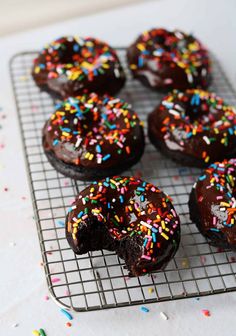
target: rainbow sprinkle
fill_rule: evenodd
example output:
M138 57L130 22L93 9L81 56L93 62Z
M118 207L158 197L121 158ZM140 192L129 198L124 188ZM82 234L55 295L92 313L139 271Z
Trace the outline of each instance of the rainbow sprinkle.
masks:
M73 316L67 311L64 309L59 310L70 320L73 320Z

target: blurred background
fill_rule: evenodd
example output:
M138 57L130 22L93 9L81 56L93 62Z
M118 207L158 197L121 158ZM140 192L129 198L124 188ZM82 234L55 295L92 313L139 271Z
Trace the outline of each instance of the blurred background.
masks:
M236 72L235 68L236 50L236 41L235 37L236 25L235 15L236 11L236 0L229 0L225 1L219 0L0 0L0 37L5 40L12 37L12 41L8 40L8 46L4 49L4 53L12 54L18 50L40 49L47 42L63 35L70 35L93 36L104 40L112 45L121 46L129 45L140 32L153 27L163 27L169 29L181 29L188 33L192 33L203 42L218 59L236 90ZM17 40L16 36L22 35L23 40Z
M106 10L134 3L147 2L149 0L0 0L1 9L0 32L0 36L4 36L13 33L28 29L40 27L40 26L53 23L59 21L61 21L76 17L84 16L100 12Z

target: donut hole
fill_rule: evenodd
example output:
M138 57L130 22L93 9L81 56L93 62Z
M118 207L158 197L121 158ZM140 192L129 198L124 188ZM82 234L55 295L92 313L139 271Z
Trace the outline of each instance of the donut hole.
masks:
M211 101L211 97L203 91L198 92L198 90L190 90L185 93L180 93L180 97L175 102L175 108L180 112L182 117L187 121L191 123L196 122L204 126L211 126L215 122L219 121L219 114L222 113L222 106L220 101L218 105L215 101Z
M58 61L63 64L72 63L74 63L75 59L74 60L75 56L74 47L75 46L74 41L68 41L66 44L62 44L58 49Z
M161 54L163 51L167 53L164 58L168 58L168 53L170 53L170 58L173 58L173 54L175 54L175 57L179 58L184 63L189 63L189 59L186 57L182 58L182 54L189 53L191 57L195 58L194 54L190 53L188 49L190 44L195 42L195 39L190 35L186 35L178 31L174 32L168 32L167 34L167 31L162 29L158 29L151 32L152 38L147 44L147 48L150 51L158 50Z
M114 133L117 133L117 130L122 130L123 133L127 133L125 132L126 127L122 114L120 117L115 113L107 113L108 109L106 105L106 107L96 106L96 105L92 108L87 109L85 104L84 108L78 118L70 118L68 124L70 128L74 130L74 132L78 132L79 137L90 139L97 137L102 139L105 135L109 136L112 138L114 137ZM79 102L76 103L75 98L75 105L78 109Z
M93 68L95 63L99 64L110 60L114 60L114 57L110 51L106 51L105 45L103 43L99 43L92 39L83 39L67 38L66 40L62 39L55 41L55 47L53 44L50 55L53 59L53 63L55 63L60 68L64 67L69 70L69 69L78 67L79 68L84 68L88 71Z
M153 40L155 46L155 44L159 45L163 45L162 46L167 48L167 45L165 44L166 38L164 34L160 35L162 34L159 34L155 36Z
M75 55L79 53L77 53L77 50L79 50L79 45L74 38L70 37L66 38L61 38L53 42L43 50L46 55L46 61L57 64L60 66L63 64L67 64L74 63L75 59ZM47 55L48 52L48 57Z
M182 102L182 106L185 111L185 115L188 117L191 122L198 121L204 124L208 123L208 118L205 117L209 115L209 112L210 110L208 104L200 99L199 95L195 94L191 96L190 96L188 100L187 100L184 105ZM178 104L181 105L181 103Z

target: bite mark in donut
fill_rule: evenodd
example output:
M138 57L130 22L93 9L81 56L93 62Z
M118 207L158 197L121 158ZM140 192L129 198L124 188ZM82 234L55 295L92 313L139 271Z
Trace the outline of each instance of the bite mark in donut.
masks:
M236 250L236 183L236 159L232 159L228 161L217 162L210 165L202 174L194 185L191 192L189 201L190 217L192 221L196 224L200 232L207 238L212 245L220 247L220 248Z
M95 182L81 192L77 197L68 212L66 220L66 236L69 244L76 254L83 254L93 250L105 249L117 252L118 256L125 260L125 262L131 276L139 276L157 270L163 269L169 261L175 254L178 248L180 237L180 231L179 218L175 211L170 198L159 189L152 184L133 177L122 177L116 176Z

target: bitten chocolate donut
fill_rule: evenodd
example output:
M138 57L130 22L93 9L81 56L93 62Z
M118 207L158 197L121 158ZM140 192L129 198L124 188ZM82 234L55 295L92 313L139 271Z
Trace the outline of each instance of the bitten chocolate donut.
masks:
M81 192L77 197L68 212L66 220L66 236L70 246L76 254L82 254L96 250L105 249L116 252L120 258L124 259L130 276L139 276L157 270L163 269L169 261L175 254L178 248L180 239L180 227L179 218L176 213L169 197L159 189L153 185L133 177L114 177L95 182Z
M113 98L109 96L99 96L95 93L91 93L69 98L56 106L56 110L46 123L43 129L43 145L45 153L50 163L60 172L65 175L75 179L88 180L92 180L103 177L115 175L127 169L136 163L142 156L144 149L144 137L143 126L136 114L131 108L129 104L118 98Z
M191 192L189 202L190 218L197 226L199 230L205 237L209 239L210 243L215 246L226 249L236 250L236 201L235 196L236 190L236 186L235 182L236 178L236 159L232 159L228 161L217 162L210 165L202 174L194 185Z
M190 89L183 93L176 90L165 97L157 108L149 115L148 126L149 135L151 142L165 154L177 161L185 165L200 167L206 167L212 162L226 158L230 158L236 156L236 112L234 108L225 103L223 99L217 96L213 93L195 89Z
M125 82L125 75L115 50L105 43L97 39L90 37L83 38L69 37L62 37L52 42L44 48L37 58L35 59L32 74L37 85L42 89L56 96L65 97L80 95L85 89L89 92L96 92L100 94L109 94L114 95L122 88Z
M176 89L183 90L194 87L206 88L209 84L210 80L210 64L208 52L196 38L178 30L170 31L163 29L152 29L141 34L133 44L128 48L127 55L129 66L134 77L140 80L144 85L156 90L166 90Z

